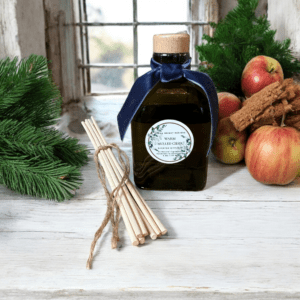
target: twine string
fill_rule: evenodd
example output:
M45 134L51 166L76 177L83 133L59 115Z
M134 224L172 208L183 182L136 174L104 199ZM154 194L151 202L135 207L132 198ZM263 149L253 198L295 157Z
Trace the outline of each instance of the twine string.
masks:
M130 170L130 166L129 159L125 152L118 147L115 143L111 143L106 145L100 146L96 150L94 154L94 160L96 167L98 177L104 189L107 200L107 209L102 223L99 228L96 232L90 248L90 252L89 257L87 263L87 269L91 269L93 259L93 255L96 244L108 222L111 221L112 227L112 235L111 244L113 249L117 247L117 243L119 240L118 230L120 217L120 210L119 206L115 204L117 195L118 195L125 183L129 177ZM113 148L117 150L118 154L118 158L124 172L121 180L111 193L109 191L106 182L106 175L104 169L99 162L98 157L100 151L110 149L108 148ZM126 160L124 162L123 156Z

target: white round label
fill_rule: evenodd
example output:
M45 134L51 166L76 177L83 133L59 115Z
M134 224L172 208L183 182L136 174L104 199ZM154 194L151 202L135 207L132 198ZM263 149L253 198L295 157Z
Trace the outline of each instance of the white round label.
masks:
M146 135L145 140L146 148L149 154L156 160L162 163L168 164L172 164L177 163L187 158L190 154L193 148L194 144L194 138L192 133L188 127L183 123L172 119L168 119L156 123L152 126L151 126Z

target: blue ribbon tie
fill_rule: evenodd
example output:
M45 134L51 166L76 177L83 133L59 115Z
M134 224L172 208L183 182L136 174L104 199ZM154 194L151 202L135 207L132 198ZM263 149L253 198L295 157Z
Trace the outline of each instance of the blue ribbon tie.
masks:
M209 153L216 133L218 121L218 99L216 90L212 80L207 74L196 71L191 71L190 68L191 59L182 64L161 64L153 60L153 57L151 60L151 70L136 80L126 100L117 117L118 125L121 139L122 141L130 123L141 105L150 91L159 81L164 82L170 82L184 77L189 81L199 86L205 93L208 99L211 118L211 132L210 145L207 154Z

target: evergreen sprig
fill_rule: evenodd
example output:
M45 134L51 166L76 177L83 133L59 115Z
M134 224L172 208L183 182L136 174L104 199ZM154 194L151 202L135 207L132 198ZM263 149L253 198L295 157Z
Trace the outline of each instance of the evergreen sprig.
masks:
M47 60L43 56L31 55L30 57L19 62L17 58L12 59L8 58L0 61L0 183L17 192L24 194L62 201L70 198L74 195L73 191L81 186L82 181L79 168L87 163L87 150L85 146L78 143L77 139L68 136L52 127L56 124L61 111L61 94L51 78L51 73L48 69Z
M199 71L207 73L211 77L215 84L218 91L225 91L230 92L238 96L243 96L241 88L241 76L244 68L248 62L254 57L260 55L265 55L274 58L281 64L285 78L291 77L295 73L300 73L300 62L293 56L290 48L291 40L287 39L281 42L275 40L276 30L271 30L270 23L265 16L256 17L254 13L260 0L238 0L238 5L231 11L227 14L225 18L218 23L209 23L215 30L213 37L207 35L203 35L203 40L207 42L195 47L199 54L200 61L207 62L210 66L201 65Z

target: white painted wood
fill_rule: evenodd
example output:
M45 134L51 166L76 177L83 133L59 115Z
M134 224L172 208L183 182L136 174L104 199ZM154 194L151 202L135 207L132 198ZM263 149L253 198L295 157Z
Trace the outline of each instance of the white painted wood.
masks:
M77 48L77 40L80 36L76 36L76 27L74 24L77 20L74 19L74 10L73 6L76 1L70 1L58 0L60 9L58 18L59 18L59 39L61 54L61 62L62 70L61 68L62 75L63 87L62 91L63 99L64 104L74 100L79 101L83 94L81 89L82 85L80 81L80 72L78 66L78 52L81 50Z
M285 187L263 185L253 180L243 163L232 166L221 164L210 156L207 187L201 192L140 191L148 203L168 229L167 235L153 241L148 236L144 245L132 247L122 220L120 227L120 241L117 249L112 250L110 244L111 235L110 228L106 228L96 247L93 270L86 270L85 266L93 236L104 218L106 201L91 156L89 164L82 169L84 182L72 200L59 203L20 195L0 186L0 299L12 299L155 299L300 299L300 211L299 180ZM108 97L104 100L89 99L87 105L98 122L108 142L117 142L131 158L130 130L123 143L119 140L115 119L124 99ZM67 117L61 120L59 128L67 132ZM78 138L92 149L86 136L77 134Z
M33 54L41 55L46 56L45 29L45 23L43 1L29 0L18 0L15 7L16 11L16 15L18 28L18 40L21 52L21 57L27 57Z
M29 0L0 0L0 59L7 57L15 57L22 58L27 57L31 54L46 55L45 46L45 31L43 1Z
M80 73L78 70L78 43L76 35L76 26L73 26L75 22L74 9L73 11L75 1L55 0L44 0L46 30L45 31L47 58L51 61L50 68L52 71L53 79L58 86L63 97L63 104L65 105L73 101L77 101L79 102L82 95L82 85L80 82Z
M268 1L268 19L271 24L271 29L276 30L276 34L275 38L280 41L289 38L291 39L291 47L292 51L299 55L300 53L300 0L287 0L283 1L277 0Z
M162 239L223 239L241 239L245 238L256 239L296 239L300 238L300 221L299 216L300 204L296 202L275 202L271 203L261 202L239 202L197 201L184 200L180 201L148 201L149 205L154 212L168 229L168 233ZM88 238L92 236L104 217L106 209L106 200L72 200L60 203L38 200L21 200L15 201L1 200L1 219L0 228L2 232L41 232L48 233L48 232L73 234L82 238ZM122 236L128 235L122 231Z
M108 290L98 291L86 291L82 289L77 290L75 289L68 291L64 290L58 291L35 292L22 290L17 291L13 290L0 291L0 297L2 297L6 300L13 300L19 297L23 299L39 300L44 299L59 300L63 299L84 300L88 299L92 300L131 299L140 299L147 300L151 299L164 300L168 299L177 300L187 299L210 300L222 300L226 299L239 300L266 300L285 299L294 300L299 299L299 293L293 293L271 292L266 293L262 292L251 293L246 291L246 293L223 293L217 292L211 293L206 291L206 287L202 290L198 289L195 290L191 288L191 289L184 291L173 290L169 291L157 291L149 290L145 291L135 290L134 291L123 289L121 292Z
M60 45L58 21L59 8L59 4L57 0L43 0L44 11L45 19L45 39L47 58L50 62L48 67L51 69L52 75L53 80L58 87L61 92L63 90L62 77L62 73L61 75L62 70L61 53Z
M231 293L244 292L299 292L299 240L261 239L251 240L247 239L229 240L197 239L185 240L185 246L179 239L162 239L151 242L147 241L142 247L132 247L129 240L121 249L111 251L109 238L102 242L100 251L96 251L96 259L91 270L86 270L85 266L90 239L77 238L69 234L48 233L46 238L44 233L26 233L12 234L1 234L2 239L9 239L10 248L3 242L3 248L6 254L1 256L1 262L6 262L1 269L1 289L12 289L32 291L51 291L81 289L86 291L95 290L111 290L112 292L126 290L135 291L187 291L191 290L198 291ZM32 251L34 245L38 247L39 251Z
M299 239L300 224L298 203L255 203L239 202L229 203L199 202L191 203L186 201L178 207L178 201L163 201L151 202L160 218L168 221L169 235L155 241L147 238L144 246L132 247L122 225L120 237L121 241L117 250L110 249L110 233L106 230L97 247L93 269L89 271L84 268L93 234L102 219L104 211L104 203L100 201L71 201L61 204L38 201L2 201L0 240L1 241L0 264L1 290L10 289L33 291L51 291L81 289L85 291L102 290L121 291L175 291L224 292L232 293L241 292L262 292L273 291L294 293L299 291L300 274Z
M18 40L18 26L16 16L16 10L15 5L16 7L17 0L0 0L0 60L7 57L14 58L15 56L20 57L21 53L20 46Z

